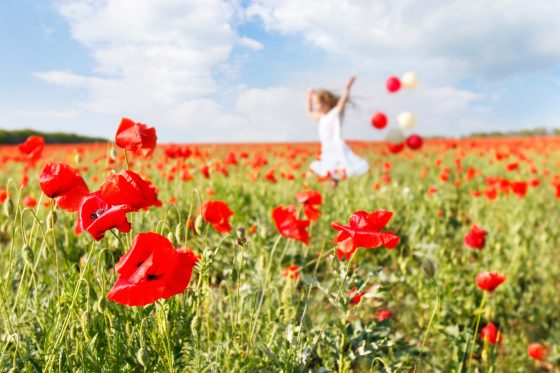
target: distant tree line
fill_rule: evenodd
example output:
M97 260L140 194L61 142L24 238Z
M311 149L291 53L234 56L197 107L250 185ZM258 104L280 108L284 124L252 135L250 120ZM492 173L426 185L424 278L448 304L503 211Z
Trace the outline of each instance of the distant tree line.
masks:
M465 137L493 137L516 136L522 137L529 136L537 136L560 135L560 129L557 128L553 129L549 129L541 127L531 129L526 129L514 131L502 131L480 132L476 132L471 134Z
M28 129L18 130L0 130L0 144L18 144L22 143L30 136L35 135L42 136L45 140L46 143L53 144L85 143L92 143L107 142L107 139L96 137L89 137L71 133L55 132L42 132Z

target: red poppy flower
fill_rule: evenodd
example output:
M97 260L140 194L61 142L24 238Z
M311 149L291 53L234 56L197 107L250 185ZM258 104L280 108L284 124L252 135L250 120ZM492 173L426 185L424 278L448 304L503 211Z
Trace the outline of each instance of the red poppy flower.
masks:
M45 195L56 200L59 207L67 211L73 212L78 210L81 199L89 193L89 189L77 170L65 164L59 163L48 163L43 169L39 176L40 187Z
M43 137L39 136L29 136L26 141L18 146L19 151L24 155L25 155L28 160L33 163L37 161L40 158L45 146L45 141Z
M8 197L8 193L5 189L1 188L0 189L0 203L3 204Z
M388 148L391 153L396 154L401 152L405 147L405 143L403 142L404 143L395 144L388 142L387 145Z
M528 345L528 349L527 349L529 356L533 359L542 361L545 357L547 352L547 350L545 346L539 343L533 343Z
M126 212L130 210L129 206L123 205L112 206L106 203L101 197L99 192L95 192L82 199L79 207L77 225L75 229L75 234L80 234L85 230L97 241L101 239L106 231L115 228L124 233L128 233L131 229L131 225L126 216Z
M110 205L127 205L133 211L137 211L141 209L145 209L151 206L160 206L163 204L157 198L157 191L153 185L148 181L143 180L138 174L128 170L123 170L118 173L110 174L100 188L101 198Z
M322 196L319 191L311 190L298 193L295 197L298 202L302 203L304 211L304 213L309 220L314 221L318 220L321 213L315 206L318 206L322 204Z
M388 309L381 309L376 312L376 317L379 322L381 322L385 320L391 318L391 320L394 316L392 312Z
M27 195L23 198L22 205L26 207L34 207L38 204L37 203L36 199L29 195Z
M527 192L528 186L527 182L517 181L515 182L511 182L510 186L514 194L516 194L519 198L523 198L526 194Z
M475 280L478 287L483 290L490 292L492 292L501 284L507 279L507 276L502 276L497 273L493 272L482 272L476 276Z
M220 233L227 233L231 231L231 226L229 220L233 213L225 202L221 201L213 200L205 201L202 206L202 214L206 222L210 223L214 228L214 229Z
M471 248L480 250L484 248L487 232L478 226L477 225L473 225L470 231L466 234L464 238L464 242L467 246Z
M146 157L151 155L154 151L157 143L157 138L155 128L149 128L146 124L137 123L127 118L122 118L115 137L115 141L118 146L124 149L141 154Z
M282 274L283 277L290 279L295 282L299 281L300 275L300 271L299 273L300 267L297 265L292 265L283 269Z
M131 247L125 255L121 257L115 268L119 275L117 280L107 297L111 301L130 306L143 306L154 302L161 298L166 299L183 292L190 281L192 271L198 260L198 256L190 249L180 248L176 251L168 239L158 234L150 232L151 233L141 233L136 236Z
M308 245L310 238L307 229L311 221L307 220L297 220L297 210L295 206L291 205L286 207L279 206L274 209L272 213L272 217L275 223L276 228L281 235L288 238L292 238L300 241Z
M502 336L498 329L494 324L490 323L489 322L486 326L481 329L481 336L482 340L490 344L494 345L497 343L501 343L502 341Z
M337 222L333 222L331 225L334 230L340 231L334 240L337 245L337 254L339 259L350 259L351 257L358 248L377 248L383 246L389 249L395 248L399 241L399 237L392 232L381 232L391 218L394 213L384 210L378 210L370 213L363 211L354 212L351 216L349 225L345 226Z
M355 305L359 304L361 300L364 293L363 291L357 291L357 289L355 288L353 288L349 291L348 291L347 295L350 300L351 305Z

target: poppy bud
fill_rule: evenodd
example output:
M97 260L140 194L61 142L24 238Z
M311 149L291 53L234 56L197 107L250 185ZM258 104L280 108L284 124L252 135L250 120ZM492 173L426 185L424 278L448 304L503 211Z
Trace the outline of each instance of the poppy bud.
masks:
M238 244L241 245L245 244L246 242L246 232L245 228L240 226L240 227L237 228L236 232L238 239Z
M11 217L14 212L14 205L13 201L9 198L4 202L3 207L4 214L8 217Z
M22 256L24 260L28 265L32 265L34 261L34 254L32 248L27 244L25 244L22 249Z
M201 235L203 233L204 227L204 219L202 215L200 215L195 219L195 223L194 227L195 231L198 235Z
M54 245L54 235L53 237L54 231L52 227L50 228L48 228L45 233L45 239L47 246L51 247L52 246Z
M175 231L175 235L177 239L177 240L182 241L183 238L185 234L185 225L180 223L178 224L177 225Z
M167 236L167 239L171 242L174 247L176 247L178 246L178 242L176 236L171 232L169 232Z
M117 157L117 152L115 148L111 147L111 149L109 151L109 158L115 160Z
M190 329L191 327L191 332L194 338L197 338L199 329L200 327L200 321L198 317L199 316L194 316L191 322Z
M143 347L139 349L136 354L136 358L139 364L144 367L147 367L147 365L149 358L149 353L147 349Z
M74 157L74 163L76 164L80 164L82 160L82 158L80 154L78 153L76 153Z
M437 272L437 265L433 259L425 257L426 258L422 258L422 268L427 276L431 278L433 278Z
M7 220L3 222L1 226L0 224L0 234L5 235L9 233L10 223L11 221L9 220Z
M47 216L46 221L46 225L47 229L53 228L52 225L57 223L57 215L55 211L51 211Z

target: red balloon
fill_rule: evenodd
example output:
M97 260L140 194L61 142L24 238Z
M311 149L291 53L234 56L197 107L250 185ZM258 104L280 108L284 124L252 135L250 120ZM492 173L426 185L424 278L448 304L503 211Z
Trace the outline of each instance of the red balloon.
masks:
M394 76L390 76L392 77L389 77L386 83L386 87L388 91L388 92L393 93L397 92L401 87L401 84L400 79Z
M400 152L404 149L405 145L405 143L395 144L388 142L387 144L388 148L391 153L396 154Z
M372 126L378 129L382 129L386 127L388 120L385 114L381 112L378 112L373 115L371 122Z
M421 148L423 144L423 140L422 137L416 134L412 134L407 138L406 143L409 148L413 150L417 150Z

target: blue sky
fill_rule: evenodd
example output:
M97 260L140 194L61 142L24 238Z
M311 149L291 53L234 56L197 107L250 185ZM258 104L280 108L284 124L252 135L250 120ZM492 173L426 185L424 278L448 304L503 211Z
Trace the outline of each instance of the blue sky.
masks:
M546 1L476 0L470 1L352 0L247 0L242 2L214 0L9 0L2 2L0 18L0 128L31 128L112 137L122 115L156 127L161 142L283 141L316 140L316 124L304 114L306 87L325 87L339 92L350 74L359 76L353 94L354 104L346 117L345 137L366 140L382 139L385 132L372 129L368 119L378 109L387 113L392 126L401 111L413 111L418 121L413 133L456 136L478 131L523 129L539 126L560 127L560 27L555 16L560 13L560 3ZM384 80L390 75L399 75L414 70L422 79L419 88L388 95L384 89Z

